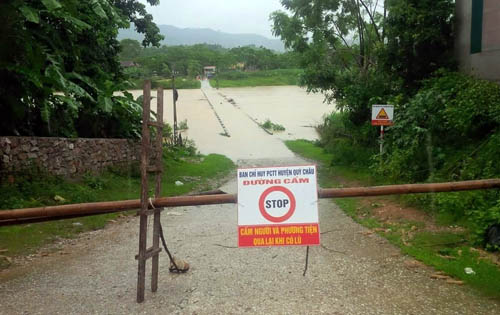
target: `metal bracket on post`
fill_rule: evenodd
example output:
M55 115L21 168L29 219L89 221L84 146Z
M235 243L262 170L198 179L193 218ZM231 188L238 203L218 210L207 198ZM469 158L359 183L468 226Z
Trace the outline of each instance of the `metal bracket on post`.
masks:
M152 207L154 211L149 211L149 207L153 205L148 194L148 173L155 173L155 198L159 198L161 193L161 185L163 169L162 150L163 128L163 88L159 88L157 94L157 122L150 122L151 83L149 80L144 82L143 97L143 120L142 131L141 154L141 200L140 220L139 243L139 252L136 258L138 262L137 302L140 303L144 301L146 263L147 259L152 258L152 271L151 288L152 292L156 292L158 287L158 275L159 255L161 248L159 247L160 231L161 208ZM154 148L156 162L154 166L150 165L150 154L151 138L149 129L151 126L156 128ZM147 249L148 216L154 214L153 227L153 246Z

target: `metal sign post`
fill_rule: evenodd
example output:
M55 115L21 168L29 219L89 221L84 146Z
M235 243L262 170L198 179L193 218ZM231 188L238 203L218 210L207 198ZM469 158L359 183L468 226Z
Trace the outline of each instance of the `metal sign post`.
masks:
M372 105L372 111L371 122L373 126L380 126L380 155L382 159L384 140L384 126L390 126L394 124L393 120L394 118L394 105Z

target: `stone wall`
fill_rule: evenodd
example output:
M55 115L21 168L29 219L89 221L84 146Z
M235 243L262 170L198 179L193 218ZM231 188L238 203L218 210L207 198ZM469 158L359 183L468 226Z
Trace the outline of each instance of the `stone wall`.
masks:
M140 160L140 142L124 139L92 139L78 138L74 139L66 138L32 137L0 137L0 175L4 176L10 174L22 171L34 166L54 175L59 175L67 177L80 175L86 172L98 172L109 166Z

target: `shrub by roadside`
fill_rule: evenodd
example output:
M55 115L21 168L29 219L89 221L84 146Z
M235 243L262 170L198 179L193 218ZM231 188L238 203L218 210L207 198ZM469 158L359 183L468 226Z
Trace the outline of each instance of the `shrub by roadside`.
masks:
M384 183L407 183L464 180L500 177L500 164L498 160L500 153L500 87L494 83L478 79L456 72L438 71L433 77L422 82L422 88L406 102L403 96L394 97L388 102L395 105L395 125L386 129L383 156L378 154L378 128L371 126L368 121L361 125L355 125L352 121L349 113L331 113L318 128L321 138L320 143L333 157L332 163L349 167L354 170L370 168L369 174L375 177L384 179ZM468 228L473 236L474 243L493 249L484 242L486 230L494 224L500 224L500 215L498 205L500 201L500 192L494 190L405 197L406 201L426 209L438 218L444 224L458 224Z

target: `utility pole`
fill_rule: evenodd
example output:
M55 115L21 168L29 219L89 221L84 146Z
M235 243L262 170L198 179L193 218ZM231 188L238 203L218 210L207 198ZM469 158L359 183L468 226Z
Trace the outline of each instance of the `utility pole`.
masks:
M174 120L173 131L174 141L174 145L176 145L178 140L177 139L177 119L176 106L176 102L178 98L178 93L175 87L175 70L173 70L172 73L172 84L173 104L173 112Z

